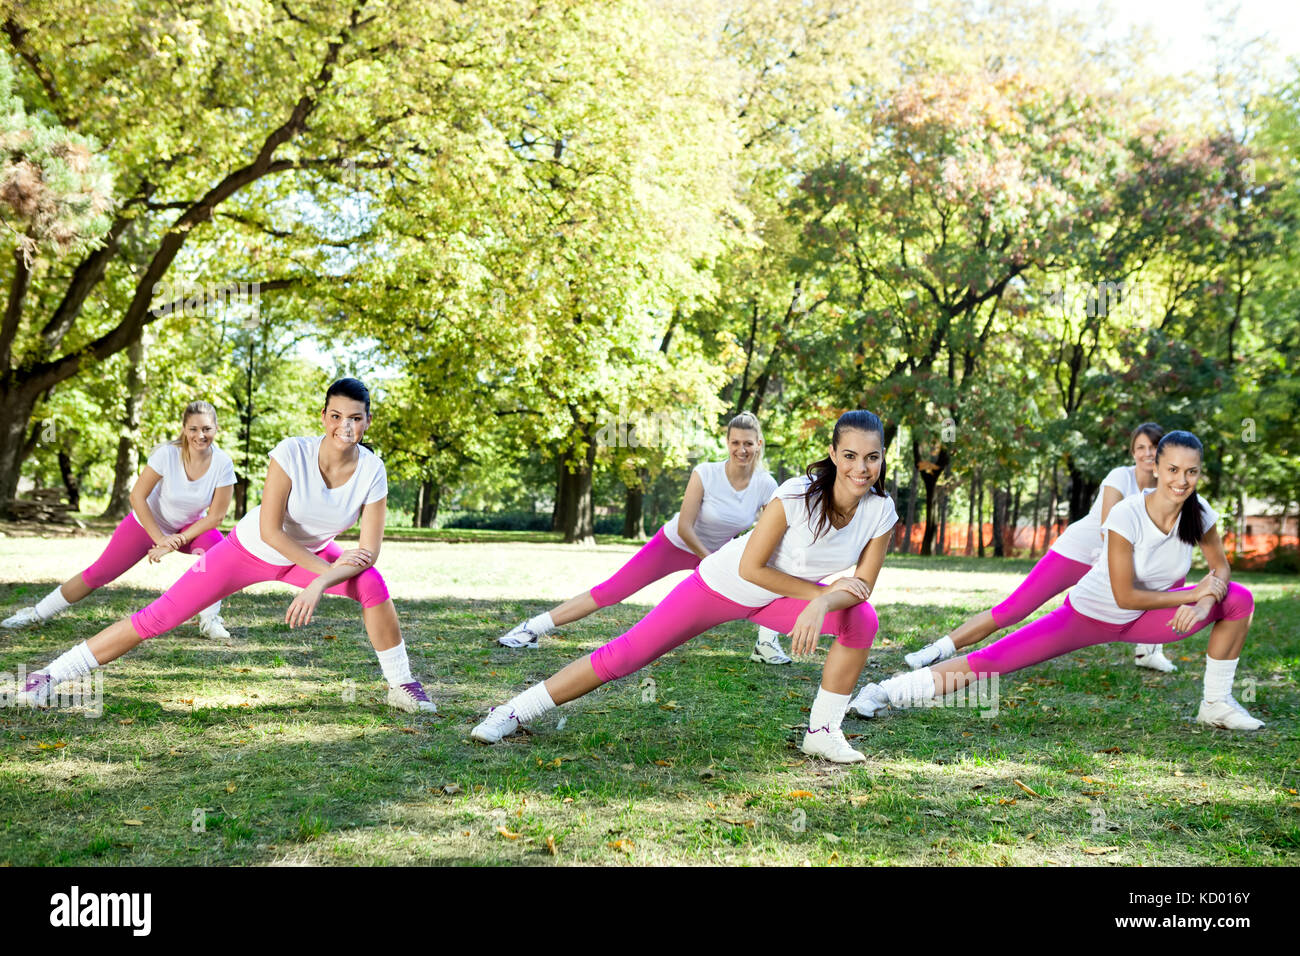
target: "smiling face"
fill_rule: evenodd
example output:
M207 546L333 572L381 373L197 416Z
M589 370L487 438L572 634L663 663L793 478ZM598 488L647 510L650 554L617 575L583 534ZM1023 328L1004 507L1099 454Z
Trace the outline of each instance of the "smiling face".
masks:
M329 396L322 418L326 439L340 449L345 450L359 443L370 423L370 417L367 413L363 402L340 395Z
M213 417L205 413L195 413L188 416L185 420L182 432L182 437L191 454L202 455L207 453L214 441L217 430L217 426Z
M1157 492L1170 501L1181 505L1195 489L1201 473L1202 455L1194 449L1171 444L1167 444L1156 463Z
M757 432L750 429L730 428L728 432L728 444L729 458L734 464L743 469L748 469L756 460L761 451L763 443Z
M1131 453L1138 473L1149 478L1154 472L1155 466L1156 442L1145 434L1139 433L1133 443Z
M835 493L836 500L848 500L859 499L866 495L878 478L883 468L884 452L881 437L878 433L852 429L844 429L841 434L839 448L831 446L830 457L836 466Z

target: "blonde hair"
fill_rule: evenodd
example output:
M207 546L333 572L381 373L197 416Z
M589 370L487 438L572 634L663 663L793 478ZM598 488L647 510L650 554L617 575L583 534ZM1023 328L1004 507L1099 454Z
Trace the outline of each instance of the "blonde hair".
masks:
M761 462L763 453L762 442L763 436L761 426L758 417L750 412L740 412L729 421L726 432L728 442L731 429L751 430L757 434L760 442L760 447L754 461L755 468Z
M189 465L189 447L184 438L184 428L189 418L195 415L202 414L210 416L215 427L218 422L216 410L214 406L207 401L197 400L188 404L184 410L182 417L182 433L170 443L179 447L183 462Z

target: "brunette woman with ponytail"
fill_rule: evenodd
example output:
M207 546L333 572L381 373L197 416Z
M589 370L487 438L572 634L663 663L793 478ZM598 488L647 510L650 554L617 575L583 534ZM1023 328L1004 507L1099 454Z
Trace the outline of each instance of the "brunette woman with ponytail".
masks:
M18 702L32 706L46 706L59 682L82 677L133 649L145 640L165 634L203 606L258 582L282 581L300 588L285 613L290 628L308 625L324 593L348 596L361 605L364 625L389 686L387 705L407 712L435 712L435 706L411 671L395 608L376 565L384 532L388 488L384 463L361 442L371 420L370 395L362 381L345 377L329 386L321 414L322 434L284 439L271 452L261 503L244 516L229 536L208 553L204 568L192 568L156 601L73 648L29 677ZM345 550L333 539L360 520L360 548Z
M821 634L834 634L802 747L805 753L844 763L866 759L847 743L839 726L879 624L869 601L897 516L893 501L883 490L885 453L881 421L868 411L849 411L836 422L828 456L810 465L806 474L779 485L752 531L731 541L701 561L698 568L632 629L495 709L472 732L473 739L493 744L560 704L580 697L605 683L627 675L718 624L743 619L792 635L792 650L797 656L814 652ZM854 573L823 587L816 582L853 564Z
M865 687L853 705L865 717L890 707L915 706L963 687L973 679L988 674L1007 674L1083 647L1109 642L1147 643L1178 641L1212 623L1198 723L1229 729L1252 730L1265 726L1234 699L1231 686L1253 613L1253 598L1247 589L1230 580L1230 570L1216 525L1218 516L1195 493L1202 470L1202 443L1188 431L1166 433L1156 448L1156 489L1128 497L1114 506L1105 524L1106 544L1098 563L1073 587L1062 607L976 652ZM1198 545L1211 571L1195 587L1180 587Z

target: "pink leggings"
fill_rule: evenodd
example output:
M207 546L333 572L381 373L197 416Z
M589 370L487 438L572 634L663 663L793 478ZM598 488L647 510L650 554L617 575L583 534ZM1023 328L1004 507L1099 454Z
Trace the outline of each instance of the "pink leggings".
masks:
M1070 559L1050 549L1034 566L1025 580L1004 600L991 610L992 618L999 629L1015 625L1052 598L1076 584L1091 569L1088 564Z
M1168 643L1178 641L1219 620L1237 620L1247 618L1253 613L1253 598L1247 588L1230 581L1225 598L1213 606L1207 618L1191 631L1179 634L1169 627L1178 608L1149 609L1131 623L1119 624L1099 621L1078 613L1067 600L1061 607L991 644L967 655L967 663L973 673L1009 673L1087 646L1115 641L1131 643ZM1170 590L1187 591L1195 588L1185 587Z
M132 625L142 639L158 636L186 621L201 608L255 583L277 580L305 588L316 576L296 565L277 565L266 562L248 552L238 541L233 530L231 535L205 555L205 559L189 569L172 587L151 604L137 612L131 618ZM360 602L364 608L379 605L390 598L385 582L373 566L354 577L327 589L325 593L344 595ZM333 541L315 555L331 565L344 550Z
M607 580L591 588L590 593L598 607L607 607L621 602L647 585L677 571L696 569L701 559L692 552L677 547L661 529L618 571Z
M113 532L109 543L99 558L81 574L83 581L88 588L95 590L113 581L145 557L154 543L133 513L128 513ZM180 550L184 553L201 555L213 548L223 540L222 534L214 528L201 534Z
M629 674L707 630L725 622L746 619L783 633L790 633L799 614L808 606L808 601L783 597L761 607L749 607L732 601L709 588L697 571L679 585L630 630L599 648L592 655L593 668L603 681L610 681ZM878 629L876 613L869 603L863 602L851 607L829 612L825 617L823 633L833 634L842 645L854 648L869 648Z

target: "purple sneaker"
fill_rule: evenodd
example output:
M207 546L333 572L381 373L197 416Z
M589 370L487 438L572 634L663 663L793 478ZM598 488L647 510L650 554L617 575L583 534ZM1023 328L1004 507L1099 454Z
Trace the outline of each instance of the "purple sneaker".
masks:
M47 708L52 695L53 687L51 676L48 672L39 670L29 675L22 692L17 695L15 702L18 706Z
M395 686L390 686L387 701L388 705L397 709L413 713L417 712L436 713L436 706L430 699L417 679Z

